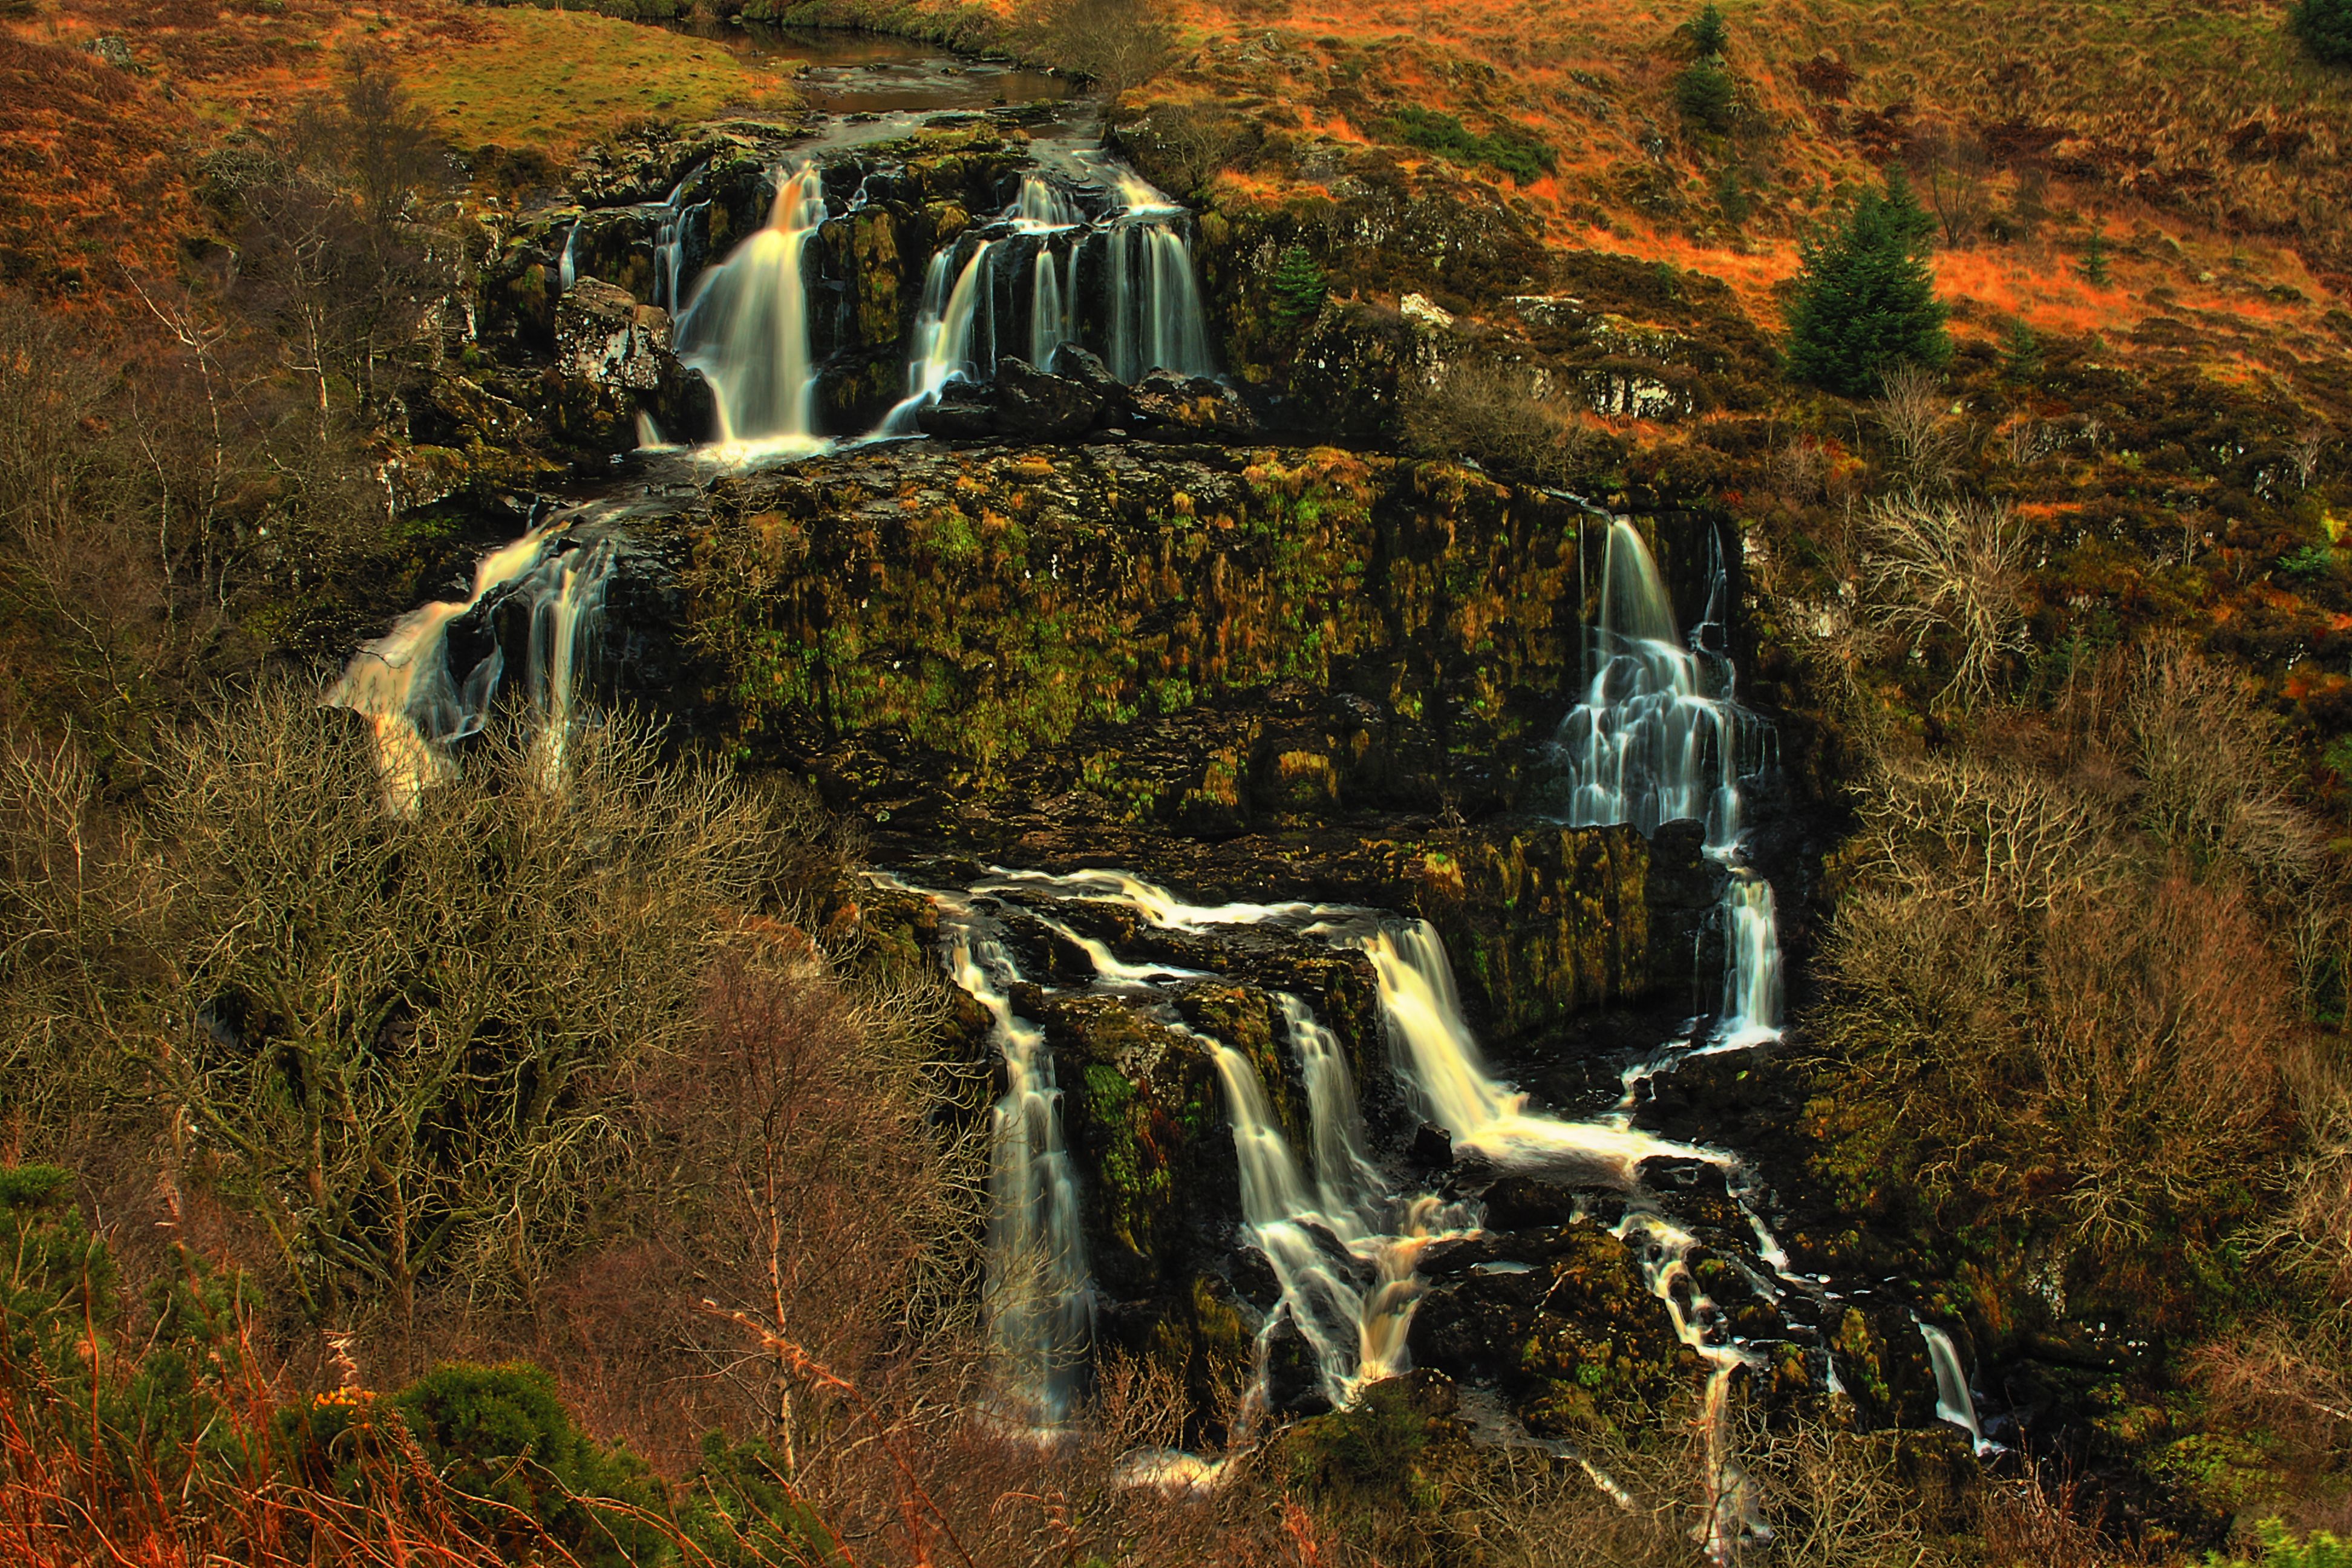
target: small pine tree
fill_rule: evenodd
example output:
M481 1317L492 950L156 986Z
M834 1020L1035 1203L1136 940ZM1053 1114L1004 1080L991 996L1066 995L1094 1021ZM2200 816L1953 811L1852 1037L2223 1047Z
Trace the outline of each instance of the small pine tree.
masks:
M2289 13L2289 28L2315 58L2330 65L2352 65L2352 0L2298 0Z
M2110 280L2110 271L2103 229L2094 227L2078 266L2081 276L2095 287L2105 288Z
M1687 67L1676 79L1676 104L1686 120L1710 134L1722 135L1730 130L1736 111L1737 98L1736 86L1730 72L1715 57L1703 57Z
M1807 241L1789 319L1791 333L1787 366L1793 376L1847 396L1865 395L1877 389L1886 371L1905 362L1940 366L1952 352L1945 326L1948 310L1935 294L1933 279L1925 258L1932 221L1917 205L1906 181L1891 175L1883 193L1865 193L1835 232Z
M2001 348L2001 374L2004 380L2026 385L2039 379L2042 367L2042 357L2037 335L2025 321L2021 319L2011 321L2004 334Z
M1690 24L1691 37L1695 54L1701 58L1720 58L1727 52L1728 41L1727 25L1718 6L1712 3L1704 6Z
M1311 320L1319 313L1328 292L1325 271L1304 245L1294 244L1286 248L1268 281L1273 299L1270 314L1287 326Z

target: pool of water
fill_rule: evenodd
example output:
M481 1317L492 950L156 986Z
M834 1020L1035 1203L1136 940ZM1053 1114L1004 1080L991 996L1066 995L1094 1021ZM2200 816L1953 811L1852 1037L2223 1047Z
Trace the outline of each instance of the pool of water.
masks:
M786 74L813 107L835 115L915 113L973 110L1070 98L1071 83L1056 76L956 54L932 45L884 34L845 29L782 28L764 25L699 20L677 24L679 30L715 40Z

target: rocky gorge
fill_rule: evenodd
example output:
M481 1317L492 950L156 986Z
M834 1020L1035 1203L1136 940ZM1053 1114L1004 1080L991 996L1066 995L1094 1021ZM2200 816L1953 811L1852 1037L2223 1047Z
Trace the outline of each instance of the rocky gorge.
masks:
M453 762L516 671L555 729L605 703L639 707L750 769L802 780L865 833L873 879L844 884L812 929L869 962L947 965L966 998L943 1047L999 1076L987 1294L1008 1417L1048 1429L1074 1415L1098 1352L1158 1360L1183 1380L1194 1441L1225 1444L1407 1371L1489 1441L1577 1447L1696 1399L1708 1436L1706 1541L1726 1559L1769 1532L1728 1448L1734 1422L1839 1417L1913 1434L1924 1463L1964 1463L2034 1416L1969 1387L1990 1366L1934 1281L1894 1279L1791 1155L1801 1087L1781 1066L1784 961L1801 977L1807 895L1830 832L1796 736L1733 695L1758 647L1741 532L1704 489L1578 492L1386 450L1401 395L1460 349L1451 313L1414 293L1401 314L1328 309L1272 382L1251 367L1250 238L1170 204L1049 106L797 129L737 122L603 146L552 206L486 224L473 333L399 459L415 505L526 481L512 455L533 447L588 476L549 492L518 566L484 573L425 639L362 657L430 663L440 706L347 688L344 700ZM1552 298L1511 306L1612 407L1688 409L1721 353ZM735 340L714 343L715 276L757 262L787 300L729 307ZM1495 242L1422 235L1411 210L1363 235L1368 258ZM740 390L743 355L799 379L801 400Z

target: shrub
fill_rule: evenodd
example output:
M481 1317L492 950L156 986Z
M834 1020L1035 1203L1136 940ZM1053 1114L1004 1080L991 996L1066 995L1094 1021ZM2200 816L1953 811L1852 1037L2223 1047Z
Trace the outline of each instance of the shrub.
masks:
M2352 65L2352 0L2298 0L2289 13L2289 27L2315 58L2330 65Z
M160 742L148 805L114 840L99 834L91 775L70 767L0 770L0 858L58 874L16 885L0 948L0 1039L14 1047L8 1109L44 1116L54 1137L73 1110L90 1119L183 1115L205 1148L218 1189L259 1215L280 1243L288 1277L314 1312L379 1289L404 1304L428 1276L509 1290L583 1232L591 1194L614 1185L631 1158L613 1113L632 1069L690 1038L700 973L728 911L767 897L793 836L767 800L704 768L662 766L651 731L622 722L591 728L563 795L543 789L520 735L488 734L468 754L465 777L435 789L414 821L385 815L367 736L342 713L278 690L224 710Z
M464 1495L463 1509L482 1538L520 1550L533 1545L543 1536L563 1546L586 1568L654 1561L666 1536L641 1517L665 1504L662 1489L641 1463L625 1450L606 1447L582 1433L547 1372L527 1363L491 1366L456 1363L436 1368L387 1402L416 1440L439 1478Z
M1173 49L1173 33L1157 6L1149 0L1031 0L1017 16L1016 30L1025 47L1051 66L1090 79L1115 100L1121 93L1150 79L1167 65Z
M1870 551L1864 571L1875 620L1921 654L1940 653L1953 673L1939 696L1970 703L1990 695L2002 662L2025 646L2021 574L2025 534L2008 505L1906 495L1874 500L1867 517L1864 538Z
M1591 433L1573 415L1538 396L1531 373L1522 367L1470 363L1447 366L1433 383L1418 380L1405 390L1402 413L1403 436L1408 447L1425 456L1472 459L1504 476L1549 484L1562 483L1577 472L1591 440Z
M1899 174L1890 173L1884 191L1864 194L1834 233L1807 241L1789 319L1792 335L1787 361L1792 375L1845 395L1864 395L1880 385L1887 370L1906 363L1939 366L1950 357L1951 344L1945 330L1946 308L1937 297L1924 254L1931 225Z

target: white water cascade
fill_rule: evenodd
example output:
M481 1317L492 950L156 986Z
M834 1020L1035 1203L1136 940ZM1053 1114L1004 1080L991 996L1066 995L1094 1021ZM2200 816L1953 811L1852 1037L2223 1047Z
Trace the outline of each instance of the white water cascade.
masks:
M615 552L609 538L562 552L557 548L570 520L538 529L479 559L467 599L430 603L403 616L385 635L361 646L324 700L363 715L373 731L387 809L414 816L426 789L453 774L450 744L482 729L504 674L504 653L496 644L460 679L449 665L450 626L495 597L520 597L528 605L527 689L534 711L533 771L547 787L559 787L580 717L582 675L593 651Z
M1601 1166L1629 1184L1647 1158L1675 1158L1727 1166L1728 1155L1654 1137L1615 1121L1570 1121L1527 1111L1528 1096L1492 1079L1461 1010L1449 962L1439 936L1426 921L1412 921L1344 939L1363 951L1374 966L1384 1018L1401 1055L1399 1064L1430 1119L1450 1134L1455 1153L1475 1153L1505 1167L1525 1168L1579 1164Z
M1730 1334L1718 1306L1700 1289L1687 1262L1697 1239L1646 1206L1631 1207L1614 1233L1633 1251L1650 1291L1665 1306L1678 1339L1709 1366L1702 1411L1709 1492L1705 1519L1696 1532L1717 1563L1730 1562L1741 1540L1769 1541L1771 1533L1760 1512L1753 1487L1729 1450L1730 1380L1738 1370L1764 1365L1767 1358L1738 1342Z
M767 226L743 242L724 262L706 272L677 326L680 362L702 373L713 390L722 450L790 454L814 450L821 444L814 432L815 375L810 342L808 289L803 260L806 245L826 217L822 181L815 166L803 163L781 181Z
M929 262L912 336L908 395L885 416L880 432L888 435L919 435L917 416L954 380L976 379L975 342L983 306L992 301L988 259L995 241L982 241L960 268L954 266L952 247L936 253Z
M1129 174L1116 183L1122 207L1108 233L1108 352L1104 356L1113 374L1124 381L1136 382L1156 368L1192 377L1214 374L1189 239L1182 226L1190 215L1150 185Z
M952 978L988 1010L1005 1073L1005 1090L992 1110L988 1264L982 1303L1003 1415L1029 1430L1047 1430L1065 1421L1091 1339L1093 1292L1079 1221L1076 1179L1064 1142L1060 1090L1044 1031L1014 1012L1010 991L1022 976L1008 949L962 899L937 894L942 911L944 954Z
M1999 1451L2000 1447L1984 1436L1957 1347L1947 1331L1915 1316L1914 1320L1927 1345L1931 1367L1937 1384L1937 1417L1967 1431L1979 1458Z
M1130 383L1160 367L1190 376L1215 374L1185 222L1190 215L1129 173L1110 175L1114 205L1104 216L1090 219L1072 192L1045 174L1025 174L1013 201L991 223L939 249L929 261L910 342L906 395L883 420L881 435L919 435L919 414L955 381L989 381L1002 354L1018 353L1044 370L1065 344L1098 343L1114 375ZM1105 282L1099 310L1090 310L1083 288L1089 251L1099 252Z
M1647 837L1670 820L1696 819L1705 825L1707 853L1730 871L1720 916L1727 952L1724 987L1711 1048L1745 1047L1780 1039L1783 1001L1777 913L1770 883L1744 865L1742 764L1759 751L1767 733L1762 723L1736 702L1731 659L1722 648L1728 579L1717 547L1706 613L1686 641L1678 632L1673 605L1649 547L1628 519L1612 521L1605 546L1599 611L1587 633L1587 695L1563 720L1552 745L1569 786L1566 819L1571 826L1632 825Z

